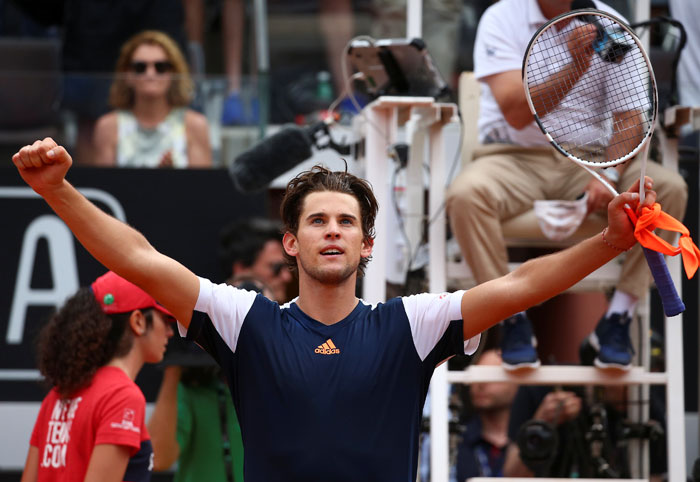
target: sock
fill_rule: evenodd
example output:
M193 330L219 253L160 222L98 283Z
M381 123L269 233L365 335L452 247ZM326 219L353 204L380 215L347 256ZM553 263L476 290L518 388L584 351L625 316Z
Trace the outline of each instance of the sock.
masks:
M610 317L612 314L616 313L620 314L627 313L630 318L632 318L638 302L638 298L622 291L616 290L613 295L606 313L606 317Z

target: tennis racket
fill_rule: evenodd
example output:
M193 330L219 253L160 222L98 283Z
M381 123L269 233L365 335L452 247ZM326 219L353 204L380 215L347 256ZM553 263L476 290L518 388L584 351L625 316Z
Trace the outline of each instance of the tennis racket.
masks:
M657 90L651 63L639 39L629 27L613 15L594 9L582 9L572 11L551 19L538 30L530 41L523 62L522 75L527 101L537 124L549 141L560 153L589 171L614 195L619 194L597 171L623 163L641 154L640 203L644 198L644 181L649 143L652 136L657 114ZM644 253L661 297L666 316L674 316L684 311L685 307L676 290L662 254L644 247ZM632 221L636 222L636 214L627 205L626 210Z

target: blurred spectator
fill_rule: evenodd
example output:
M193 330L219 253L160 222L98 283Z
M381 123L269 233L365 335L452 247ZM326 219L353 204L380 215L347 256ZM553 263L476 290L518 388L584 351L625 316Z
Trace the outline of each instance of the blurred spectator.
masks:
M191 101L193 86L186 61L177 45L167 34L157 31L144 31L129 39L122 48L117 64L109 99L110 103L116 110L108 113L99 118L95 127L95 164L102 166L141 167L206 167L211 165L211 147L209 142L208 123L205 116L186 107Z
M77 127L76 163L93 163L95 158L93 154L93 137L96 119L109 110L108 97L113 69L121 48L125 41L141 31L148 30L162 31L175 40L182 50L186 45L182 0L131 0L127 1L109 0L96 2L92 0L65 0L54 3L63 5L63 18L57 18L56 23L63 23L63 67L65 75L63 107L73 113L76 119Z
M513 405L508 432L512 442L508 447L502 475L509 477L531 477L535 474L566 472L566 468L561 467L564 452L571 440L567 438L567 426L561 425L576 418L581 410L582 399L576 392L567 390L554 390L550 387L533 386L521 386L518 390ZM532 419L540 423L534 426L533 432L529 438L531 452L536 453L538 457L534 461L529 457L520 455L520 446L516 443L521 426ZM555 436L562 442L558 444L553 442ZM542 447L553 447L549 451ZM549 437L545 434L555 434ZM537 443L539 447L533 447Z
M281 303L288 300L287 289L292 277L285 260L281 239L281 227L274 221L262 218L252 218L233 222L222 229L220 237L219 254L223 270L228 278L227 283L238 286L240 279L251 278L258 280L270 290L271 294L270 298Z
M666 447L663 425L665 418L663 387L652 387L649 404L650 421L642 423L636 423L629 419L627 413L627 388L623 386L592 387L585 391L577 387L564 390L538 386L521 386L514 400L508 431L511 442L508 447L503 473L505 477L531 477L536 476L574 478L580 477L597 478L631 478L630 463L628 456L628 440L635 438L649 438L651 481L660 481L666 471Z
M211 357L195 345L176 340L166 355L166 367L154 411L147 425L154 445L154 471L167 470L177 459L179 463L174 480L178 482L209 480L239 482L243 481L243 444L236 412L219 368ZM270 280L282 297L286 296L286 284L292 279L281 252L281 233L277 225L265 219L250 219L231 224L224 229L220 238L222 263L227 269L228 283L243 289L251 290L281 302L285 298L276 298L262 278ZM276 268L276 260L281 263L281 268Z
M472 410L469 417L466 421L466 426L457 450L457 481L463 481L472 477L499 477L503 475L503 465L505 458L505 452L508 445L508 422L512 403L518 388L517 384L498 382L476 383L469 386L469 399ZM500 366L502 362L499 351L495 349L489 349L482 353L476 365L485 366Z

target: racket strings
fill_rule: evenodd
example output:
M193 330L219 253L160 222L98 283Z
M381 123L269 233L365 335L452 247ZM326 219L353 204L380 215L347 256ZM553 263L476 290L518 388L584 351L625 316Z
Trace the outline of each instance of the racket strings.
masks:
M575 150L586 154L580 159L593 163L606 163L610 165L634 151L650 133L655 115L655 98L652 92L652 76L643 53L631 35L612 20L604 16L591 15L596 17L597 31L591 43L591 28L578 28L586 24L576 19L568 26L553 24L544 29L531 45L526 68L526 86L535 112L543 128L555 142L568 151Z

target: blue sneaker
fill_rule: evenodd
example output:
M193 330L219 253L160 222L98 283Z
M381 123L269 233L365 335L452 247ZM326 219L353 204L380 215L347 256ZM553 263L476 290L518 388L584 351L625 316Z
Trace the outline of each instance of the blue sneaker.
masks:
M234 93L228 96L224 101L221 121L223 125L256 125L259 121L259 101L257 97L251 99L249 105L245 104L242 97L238 94Z
M524 315L520 313L503 321L501 325L502 329L501 347L503 363L503 367L507 370L516 370L526 368L536 368L540 366L540 361L536 349L537 342L533 332L530 320Z
M629 370L634 352L629 334L629 326L631 322L631 318L625 314L614 313L608 317L603 317L598 323L594 331L589 337L589 341L598 354L593 363L600 368L614 368L624 370Z

